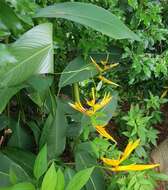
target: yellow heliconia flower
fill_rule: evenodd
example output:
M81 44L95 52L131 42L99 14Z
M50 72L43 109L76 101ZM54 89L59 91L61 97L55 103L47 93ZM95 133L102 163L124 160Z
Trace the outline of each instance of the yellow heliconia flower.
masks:
M102 136L106 138L111 140L117 144L116 140L106 131L104 126L97 126L95 127L98 133Z
M139 171L149 169L151 169L159 166L159 164L151 164L147 165L143 164L137 165L139 164L133 164L129 165L121 166L120 165L123 161L127 159L134 149L139 145L140 141L141 140L136 140L134 143L133 141L129 142L121 156L118 156L120 157L116 160L114 160L107 158L102 158L103 163L107 164L105 165L113 166L109 168L111 170L116 172L117 171Z
M92 100L87 100L86 98L86 103L88 106L84 107L80 102L76 102L73 104L74 103L70 103L68 104L76 110L82 113L83 113L88 116L92 116L93 115L102 108L106 105L111 101L112 97L110 94L111 93L105 93L105 94L102 100L98 102L96 102L95 91L96 90L92 89ZM87 107L89 106L89 108Z
M118 64L118 63L107 65L108 61L108 55L107 58L104 62L103 60L101 61L100 61L103 67L103 68L100 67L92 57L90 57L92 65L93 63L94 65L97 69L99 71L99 75L98 78L102 81L108 84L115 85L116 86L120 86L118 84L114 83L114 82L109 80L103 76L102 77L103 72L104 72L112 68L117 66Z
M108 84L115 85L115 86L119 86L119 85L109 80L103 76L101 75L99 75L98 78L102 81Z

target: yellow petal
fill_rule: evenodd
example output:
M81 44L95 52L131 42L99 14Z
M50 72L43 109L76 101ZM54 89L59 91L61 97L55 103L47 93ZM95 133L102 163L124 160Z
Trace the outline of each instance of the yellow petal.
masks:
M99 72L103 72L103 70L96 62L91 56L90 58L92 62L95 66Z
M103 162L104 163L110 166L115 166L115 167L119 165L119 160L114 160L106 158L101 158L101 159Z
M116 143L117 143L113 137L106 131L104 127L100 126L97 126L95 127L98 133L104 137L111 140Z
M112 168L110 168L110 170L115 171L138 171L150 169L154 168L159 166L159 164L152 164L154 165L150 164L152 165L133 165L119 166Z
M105 92L105 95L102 100L98 103L95 104L93 108L96 112L97 111L104 107L105 106L111 101L112 97L109 92L107 95Z
M85 113L86 111L86 109L79 103L75 102L74 104L70 103L68 104L76 110L80 112Z
M134 149L136 149L140 142L140 139L139 139L134 142L130 141L132 142L129 142L124 151L121 157L120 162L120 163L124 161L126 159L127 159Z
M95 114L95 111L91 110L86 110L85 114L88 116L91 116Z
M114 63L116 64L105 65L103 71L106 71L113 68L114 67L118 66L120 64L118 63Z
M95 101L93 100L87 100L86 98L86 103L91 107L93 107L95 105Z
M108 84L115 85L115 86L119 86L119 85L109 80L101 75L99 75L98 78L102 81Z

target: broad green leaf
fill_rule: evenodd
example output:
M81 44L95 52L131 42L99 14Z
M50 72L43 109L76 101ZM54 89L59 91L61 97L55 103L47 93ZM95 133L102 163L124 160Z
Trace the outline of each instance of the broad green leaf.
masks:
M3 24L7 26L7 28L11 31L16 35L18 35L18 32L23 30L22 24L21 23L17 16L15 14L12 8L9 7L4 0L0 0L0 22L1 20Z
M47 169L48 165L47 158L47 145L43 145L45 146L42 148L37 156L36 161L35 159L34 171L34 175L36 178L37 179L38 179L44 174Z
M0 86L1 88L14 86L23 82L30 78L32 76L36 74L40 74L49 73L53 71L53 55L52 34L52 24L48 23L44 23L46 24L41 24L33 28L20 37L17 41L10 46L9 49L13 56L16 58L17 62L14 64L9 68L7 68L5 72L1 73L0 80Z
M65 186L67 186L67 185L71 180L75 174L76 173L75 170L74 170L71 168L67 167L64 171L65 181Z
M48 89L51 85L53 81L53 77L52 76L38 75L34 75L36 76L32 76L26 83L32 88L37 91L41 93L42 92Z
M23 168L17 164L12 162L10 165L9 174L10 180L12 184L14 184L27 181L27 182L31 182L31 179Z
M34 15L36 9L40 7L37 2L36 2L33 0L16 0L18 1L5 0L9 2L10 2L11 6L15 9L17 16L25 23L32 26L34 25L32 18L32 15Z
M20 183L15 185L10 189L13 190L35 190L34 184L33 186L31 183L24 182L26 183Z
M89 78L94 77L97 73L97 71L93 64L87 63L86 63L82 57L77 57L69 63L67 67L63 70L59 83L59 88L61 88L67 85L69 85L76 82L80 82Z
M1 188L1 187L5 186L10 185L9 174L4 172L1 172L0 170L0 190Z
M28 95L34 103L35 103L40 107L44 106L44 103L46 98L48 94L49 87L50 87L53 81L53 77L51 76L49 76L38 75L31 77L27 82L27 84L29 85L28 89L27 87Z
M2 21L0 21L0 40L4 39L10 35L9 29L6 27Z
M54 159L55 157L60 155L64 150L65 149L66 137L67 126L67 122L64 110L64 105L62 101L58 98L56 100L57 105L56 106L56 112L54 116L53 121L50 128L47 139L48 151L49 154L48 155L50 159Z
M64 179L64 175L60 168L59 168L57 172L57 181L56 188L60 190L64 190L65 183Z
M97 157L96 155L92 153L93 149L93 147L88 147L88 150L86 146L82 146L86 143L83 143L78 145L76 154L75 155L75 159L76 167L77 171L79 171L85 168L93 166L97 164ZM95 168L86 185L86 189L89 190L104 190L106 189L105 184L105 182L102 170L98 168Z
M38 126L35 122L30 121L30 122L27 123L29 127L32 131L36 142L36 145L38 145L40 136L41 135L41 131Z
M9 119L6 115L2 115L1 113L0 118L0 130L2 130L8 127L9 125Z
M17 182L29 181L30 178L24 169L13 160L1 152L0 153L0 164L1 162L0 167L0 187L7 186L11 184L10 181L10 174L11 168L12 170L15 174Z
M33 172L33 168L35 159L35 155L30 152L24 151L21 149L8 147L8 148L3 149L2 152L5 155L11 160L19 165L31 176L32 176Z
M92 168L88 168L80 171L76 174L74 176L67 186L66 189L67 190L79 190L86 184L89 179L89 178L93 171L94 167L90 167Z
M0 190L36 190L34 186L35 185L30 184L32 183L22 182L24 183L20 183L13 185L14 186L4 188L0 188Z
M20 91L23 87L21 84L20 86L12 87L1 88L0 91L0 100L1 98L0 105L0 113L2 113L9 101L16 93Z
M33 140L32 135L29 134L27 130L20 125L20 117L16 123L15 121L10 124L10 128L12 129L12 133L10 138L8 142L8 146L22 148L22 149L31 150L31 149L33 146Z
M168 175L163 173L153 173L151 176L157 180L164 181L168 181Z
M55 169L54 162L48 170L44 177L42 184L42 186L41 190L54 190L56 189L57 179L57 174Z
M70 20L90 27L98 31L115 39L123 39L127 38L135 40L139 40L139 37L134 33L127 27L114 15L108 11L102 8L92 4L77 2L66 2L64 3L58 3L54 5L42 9L34 16L37 17L62 18Z

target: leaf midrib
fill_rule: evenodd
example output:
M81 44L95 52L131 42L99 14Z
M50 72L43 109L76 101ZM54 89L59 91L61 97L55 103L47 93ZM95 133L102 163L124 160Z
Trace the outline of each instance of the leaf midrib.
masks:
M78 69L75 73L74 71L74 74L73 74L68 78L64 81L60 87L63 87L66 83L67 81L71 79L76 75L85 70L89 69L89 66L88 65L82 68L84 69L80 71Z
M81 160L85 167L86 168L87 168L85 162L80 153L79 152L79 156ZM93 185L93 188L96 190L96 187L92 178L90 174L90 176L89 179Z
M25 63L26 62L30 60L39 54L48 49L52 48L52 44L49 44L49 45L44 48L43 48L39 51L38 51L23 61L22 61L19 63L5 74L3 77L4 78L1 83L1 85L7 76L8 78L8 74L9 75L13 72L19 68L17 67L19 67Z

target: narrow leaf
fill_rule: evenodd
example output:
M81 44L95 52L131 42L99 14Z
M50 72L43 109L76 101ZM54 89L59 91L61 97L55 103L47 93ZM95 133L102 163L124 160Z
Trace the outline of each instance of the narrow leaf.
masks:
M54 162L48 170L44 177L42 184L42 186L41 190L55 190L57 182L57 174L55 169Z
M44 174L47 169L48 164L47 161L47 145L44 145L44 146L40 151L35 161L34 170L34 176L38 179Z

